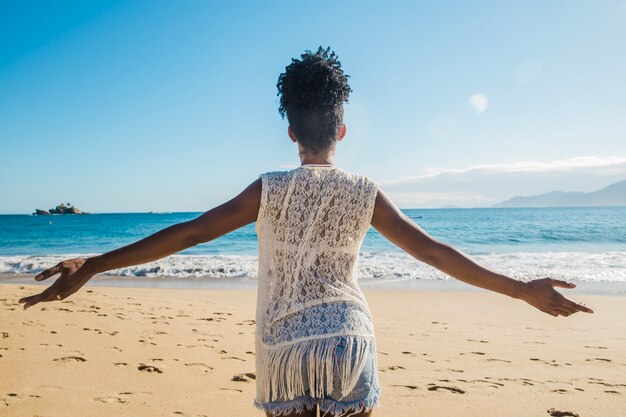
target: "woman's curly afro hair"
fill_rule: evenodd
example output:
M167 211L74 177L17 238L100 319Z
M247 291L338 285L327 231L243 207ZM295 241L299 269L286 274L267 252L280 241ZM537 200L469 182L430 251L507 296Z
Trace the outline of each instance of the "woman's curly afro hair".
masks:
M301 144L305 149L318 153L327 148L338 138L343 121L343 103L348 101L351 89L348 83L349 76L344 73L337 55L329 47L324 49L320 46L315 53L307 49L300 59L292 59L291 64L286 67L284 73L280 74L277 84L280 101L279 112L283 118L287 117L293 131Z

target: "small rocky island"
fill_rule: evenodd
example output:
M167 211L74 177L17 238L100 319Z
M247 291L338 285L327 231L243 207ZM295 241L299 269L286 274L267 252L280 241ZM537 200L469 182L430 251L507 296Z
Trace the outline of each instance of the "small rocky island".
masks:
M33 215L43 215L64 214L90 214L81 210L73 206L68 202L67 205L62 203L54 208L49 210L36 209Z

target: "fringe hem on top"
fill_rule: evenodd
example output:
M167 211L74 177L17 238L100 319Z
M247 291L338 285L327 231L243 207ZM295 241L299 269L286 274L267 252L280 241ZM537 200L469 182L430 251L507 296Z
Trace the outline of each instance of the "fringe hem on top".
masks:
M255 408L264 411L268 411L275 416L297 414L303 413L304 409L309 410L315 410L316 405L318 400L308 396L298 398L282 402L270 403L261 403L255 399L253 403Z
M336 348L341 339L335 335L300 341L276 347L264 348L260 346L260 342L257 338L257 374L256 378L257 390L256 403L266 403L276 401L288 401L305 394L303 375L303 363L306 367L308 378L309 397L321 399L334 391L333 382L336 378L339 382L340 395L345 396L353 390L367 362L370 345L375 342L373 336L347 335L345 348L337 358L339 366L335 367ZM356 343L356 349L353 357L352 353ZM337 379L333 374L338 371Z

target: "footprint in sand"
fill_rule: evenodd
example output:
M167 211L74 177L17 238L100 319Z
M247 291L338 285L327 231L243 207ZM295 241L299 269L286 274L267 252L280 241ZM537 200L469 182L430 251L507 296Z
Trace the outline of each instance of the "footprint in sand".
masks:
M142 365L138 366L138 370L145 372L156 373L162 373L164 372L160 369L154 366L150 365L140 364Z
M401 369L405 369L405 367L398 365L391 365L380 369L381 372L392 371Z
M547 365L554 366L552 367L557 367L562 366L555 361L557 360L552 360L550 361L544 360L537 358L530 358L531 361L538 361L542 362ZM570 365L572 364L567 364Z
M221 359L233 359L246 362L246 359L243 359L238 357L232 356L228 356L230 357L221 357Z
M249 372L250 373L238 374L236 375L231 378L231 381L248 382L251 380L255 380L257 378L256 377L255 373Z
M189 366L203 368L204 372L209 372L209 370L211 370L215 369L211 366L207 365L203 363L185 363L185 366Z
M598 361L608 363L612 362L612 360L605 358L594 358L590 359L586 359L586 361Z
M477 382L489 384L489 386L493 388L497 388L504 387L504 384L492 381L485 380L481 379L476 379L478 380L471 380L466 382ZM458 381L462 381L464 380L460 380Z
M16 393L8 393L5 395L12 398L16 398L20 397L20 395ZM8 401L5 400L0 398L0 401L4 401L4 403L0 402L0 406L9 406ZM40 398L40 396L38 395L31 394L27 396L30 397Z
M604 381L604 380L596 378L587 378L591 380L592 381L587 383L590 384L597 384L602 385L606 387L626 387L626 384L613 384L605 382Z
M528 386L529 385L531 386L536 384L533 383L539 383L538 381L534 381L526 378L519 378L519 380L523 382L521 383Z
M412 385L402 385L394 384L390 386L397 386L412 389L410 390L420 389L416 386Z
M223 321L226 319L222 317L212 318L214 317L210 317L208 318L199 318L196 320L211 321Z
M580 417L579 414L573 412L567 411L561 411L555 410L553 407L546 412L552 417Z
M454 393L463 394L465 393L465 391L456 387L452 387L436 385L431 383L432 384L427 384L429 385L428 390L430 391L447 390Z
M469 352L469 353L479 355L485 355L485 353L483 352ZM467 354L467 352L463 352L459 353L459 355L463 355Z
M562 394L570 392L564 389L555 389L550 392L552 392Z
M52 361L72 362L76 361L77 362L83 362L88 361L84 358L79 356L69 356L67 357L57 358Z
M467 339L467 341L475 342L484 343L488 343L488 341L484 340L483 340Z
M150 395L153 393L149 392L120 392L119 395L142 395L140 394L146 395Z
M228 388L224 388L220 387L219 389L223 390L232 391L242 392L244 391L240 389Z
M502 359L491 358L487 358L487 361L496 361L508 363L512 363L511 361Z
M113 397L99 397L93 398L93 401L96 401L104 403L108 403L112 404L113 403L126 403L126 400L123 399L119 397L115 397L111 396Z
M188 348L204 347L207 348L215 348L213 347L215 346L206 344L198 345L184 345L179 343L175 346L184 346Z

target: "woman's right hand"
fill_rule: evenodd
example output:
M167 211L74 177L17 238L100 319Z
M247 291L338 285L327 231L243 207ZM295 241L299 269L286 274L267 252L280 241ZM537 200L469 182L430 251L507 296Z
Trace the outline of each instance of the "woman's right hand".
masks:
M35 276L35 280L42 281L59 273L61 274L55 282L41 293L34 295L21 298L18 303L24 303L24 310L40 302L48 301L63 300L77 291L97 273L89 261L92 258L75 258L73 259L65 260Z

